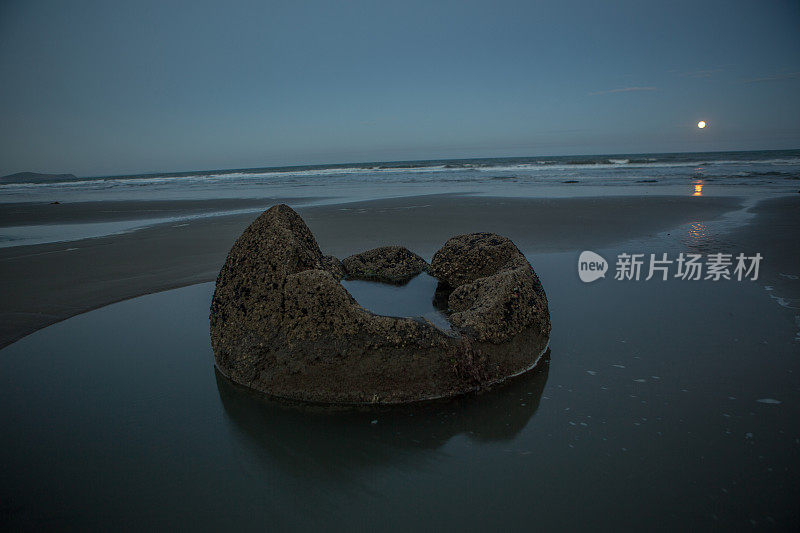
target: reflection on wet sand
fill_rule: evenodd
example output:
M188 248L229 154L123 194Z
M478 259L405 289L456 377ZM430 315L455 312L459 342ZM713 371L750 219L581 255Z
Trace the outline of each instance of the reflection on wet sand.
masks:
M704 184L702 180L698 180L694 182L694 191L692 195L697 197L702 196L702 192Z
M730 242L720 238L719 232L714 229L710 228L707 223L699 222L693 222L688 225L685 237L682 239L688 250L694 253L705 254L727 250L730 246Z
M688 245L692 248L701 248L706 242L708 238L708 230L706 225L701 222L694 222L689 225L688 234Z
M538 408L548 375L549 351L542 359L536 369L486 393L470 395L445 401L398 407L370 408L338 408L291 404L270 399L234 384L216 371L216 381L221 402L235 433L246 446L271 463L294 474L323 477L349 477L347 473L374 466L399 463L442 446L453 437L462 434L475 441L492 441L511 440L526 426Z

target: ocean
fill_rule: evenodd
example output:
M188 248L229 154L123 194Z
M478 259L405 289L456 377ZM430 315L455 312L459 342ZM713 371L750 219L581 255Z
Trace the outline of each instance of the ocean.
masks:
M437 193L470 193L518 196L566 196L587 194L586 188L603 187L610 194L626 193L645 194L653 192L668 194L692 191L697 180L704 182L704 193L748 194L755 188L768 193L800 188L800 150L715 152L462 159L275 167L87 177L38 183L34 180L0 184L0 202L85 201L152 199L256 198L268 196L315 198L339 201L347 201Z
M800 150L630 154L431 160L195 171L114 176L67 178L45 181L35 178L0 184L0 204L167 200L279 199L293 206L331 204L387 198L397 198L436 194L466 194L509 197L554 197L641 195L741 196L754 201L768 196L794 194L800 187ZM163 216L141 214L124 221L73 221L57 224L34 224L6 219L0 226L0 247L71 241L131 231L157 224L262 210L264 206L233 209L210 203L201 211Z

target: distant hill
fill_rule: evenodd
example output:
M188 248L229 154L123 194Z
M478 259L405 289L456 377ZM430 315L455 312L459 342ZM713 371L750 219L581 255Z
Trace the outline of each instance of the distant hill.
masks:
M20 172L1 177L0 182L5 183L43 183L55 181L67 181L77 179L73 174L47 174L31 172Z

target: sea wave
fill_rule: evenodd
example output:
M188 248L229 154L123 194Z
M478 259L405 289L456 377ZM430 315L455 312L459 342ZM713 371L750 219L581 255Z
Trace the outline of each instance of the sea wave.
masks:
M127 187L141 187L180 184L202 184L252 182L278 182L285 183L299 179L313 181L317 178L421 174L441 175L445 173L528 173L532 176L544 173L582 172L588 169L594 170L649 169L690 168L694 171L724 166L737 167L756 167L745 171L752 177L773 175L784 171L773 167L800 166L800 157L792 156L786 157L735 159L726 153L717 159L704 157L709 154L668 154L638 157L622 156L596 156L537 158L519 158L475 160L447 160L388 163L374 163L358 165L271 168L267 169L244 169L225 171L210 171L189 173L156 174L133 176L111 176L74 179L69 181L35 182L8 182L0 184L0 191L33 189L47 190L53 188L65 189L89 187L100 188Z

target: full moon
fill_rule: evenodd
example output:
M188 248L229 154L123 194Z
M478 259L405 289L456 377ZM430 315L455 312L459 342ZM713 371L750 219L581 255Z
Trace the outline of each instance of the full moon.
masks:
M706 123L705 121L700 121L697 123L697 127L701 129L705 128L707 124Z

